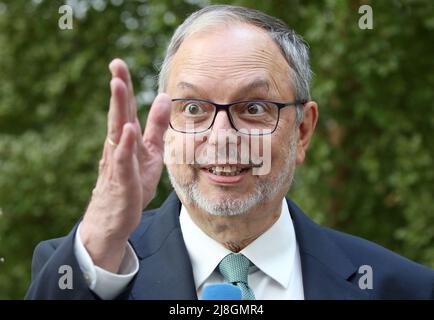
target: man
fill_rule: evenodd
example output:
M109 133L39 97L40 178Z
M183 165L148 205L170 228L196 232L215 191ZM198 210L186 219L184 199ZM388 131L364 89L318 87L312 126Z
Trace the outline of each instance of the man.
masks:
M31 284L26 298L36 299L200 299L206 286L212 283L231 283L238 287L244 299L432 299L434 292L434 271L412 262L368 241L318 226L305 216L295 204L285 197L291 185L295 167L303 163L318 117L317 104L310 99L309 86L311 75L307 48L301 38L280 21L257 11L233 6L209 6L191 15L176 31L169 45L160 75L159 94L152 105L143 136L137 118L133 90L127 66L117 58L109 65L112 75L108 131L96 185L84 217L68 236L39 243L34 253ZM141 212L152 200L163 166L163 157L175 191L159 209ZM67 287L61 285L59 269L69 265L73 282Z

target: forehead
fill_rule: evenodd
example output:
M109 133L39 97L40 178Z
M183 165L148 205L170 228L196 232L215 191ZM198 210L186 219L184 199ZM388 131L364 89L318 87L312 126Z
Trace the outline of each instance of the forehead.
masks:
M260 79L269 83L269 89L279 92L279 85L288 85L289 66L277 45L264 30L257 27L245 24L236 24L217 29L208 29L195 34L189 37L183 42L172 60L168 82L168 90L174 90L180 82L186 82L208 88L212 86L213 90L226 92L231 88L248 83L256 79Z

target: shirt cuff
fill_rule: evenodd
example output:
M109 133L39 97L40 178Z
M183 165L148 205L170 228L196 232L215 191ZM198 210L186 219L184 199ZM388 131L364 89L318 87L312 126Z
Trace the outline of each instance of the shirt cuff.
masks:
M76 232L74 243L74 253L84 277L90 289L102 299L107 300L113 299L125 290L128 285L137 273L139 268L139 261L131 245L128 243L127 248L119 269L119 273L112 273L95 265L83 244L80 237L80 225L79 225Z

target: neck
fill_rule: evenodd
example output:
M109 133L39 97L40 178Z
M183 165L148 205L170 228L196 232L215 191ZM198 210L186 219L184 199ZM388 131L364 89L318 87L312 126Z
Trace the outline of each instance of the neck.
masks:
M282 198L278 196L272 200L255 207L243 214L235 216L217 216L211 215L195 205L191 203L185 204L189 215L195 224L209 236L233 252L238 252L242 250L266 231L275 223L280 216L282 207Z

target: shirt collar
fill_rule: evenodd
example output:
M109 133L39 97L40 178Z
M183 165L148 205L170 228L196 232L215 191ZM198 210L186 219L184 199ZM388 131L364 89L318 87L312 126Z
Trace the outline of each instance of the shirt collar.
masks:
M244 255L265 274L272 278L285 288L288 287L291 274L291 268L296 255L296 241L294 228L285 197L282 202L282 207L280 216L276 222L266 231L240 252ZM212 273L224 257L232 252L210 237L197 226L191 219L185 206L182 204L180 215L180 224L187 250L189 254L192 265L196 289L200 287Z
M191 260L196 289L198 289L212 273L223 258L232 252L210 237L193 222L185 206L182 204L180 215L180 224L185 244Z

